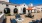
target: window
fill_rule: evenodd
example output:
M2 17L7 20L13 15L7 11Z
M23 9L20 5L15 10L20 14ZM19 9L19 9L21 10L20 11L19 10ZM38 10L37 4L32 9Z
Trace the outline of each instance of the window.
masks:
M42 9L42 8L41 7L41 9Z
M8 8L8 4L6 4L6 8Z
M39 9L41 8L36 8Z
M41 9L41 11L42 11L42 10Z
M8 6L8 4L5 5Z
M41 11L42 13L42 10Z
M24 4L24 6L25 6L25 5Z
M15 7L17 7L16 4Z

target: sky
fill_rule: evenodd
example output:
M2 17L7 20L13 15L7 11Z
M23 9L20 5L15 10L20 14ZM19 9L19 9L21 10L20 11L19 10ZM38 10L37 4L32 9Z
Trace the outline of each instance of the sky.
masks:
M23 3L28 4L33 3L34 5L41 4L42 4L42 0L9 0L10 3L18 4L22 4Z

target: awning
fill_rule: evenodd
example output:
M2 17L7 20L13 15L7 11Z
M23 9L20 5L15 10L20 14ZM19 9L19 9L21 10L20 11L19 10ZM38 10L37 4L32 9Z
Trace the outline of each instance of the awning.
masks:
M31 8L27 8L29 9L25 9L28 10L34 10Z

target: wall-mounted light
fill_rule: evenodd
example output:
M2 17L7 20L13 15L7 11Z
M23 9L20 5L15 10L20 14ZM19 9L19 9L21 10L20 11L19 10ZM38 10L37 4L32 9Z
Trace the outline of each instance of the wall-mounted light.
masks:
M15 7L17 7L16 4Z
M25 5L24 4L24 6L25 6Z

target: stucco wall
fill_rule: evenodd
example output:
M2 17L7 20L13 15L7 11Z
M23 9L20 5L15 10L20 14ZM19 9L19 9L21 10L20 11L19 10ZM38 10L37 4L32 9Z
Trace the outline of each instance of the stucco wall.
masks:
M4 4L0 4L0 11L4 12L4 8L6 8L6 5Z
M42 8L41 10L42 6L42 5L40 6L36 6L37 10L38 10L41 12ZM39 8L40 9L38 9L38 8Z
M23 13L23 8L25 7L27 9L29 7L27 6L21 5L16 7L18 10L18 14L21 13ZM13 15L14 14L13 11L15 7L15 5L9 5L10 10L11 10L10 14ZM27 13L29 12L26 10L26 14Z
M27 9L28 7L29 6L25 4L21 4L23 5L20 5L22 9L22 12L24 7ZM27 11L26 9L26 15L28 13L28 9ZM26 6L24 6L24 5L25 5Z
M10 5L9 6L10 10L10 14L13 15L14 14L13 11L15 7L16 6Z

